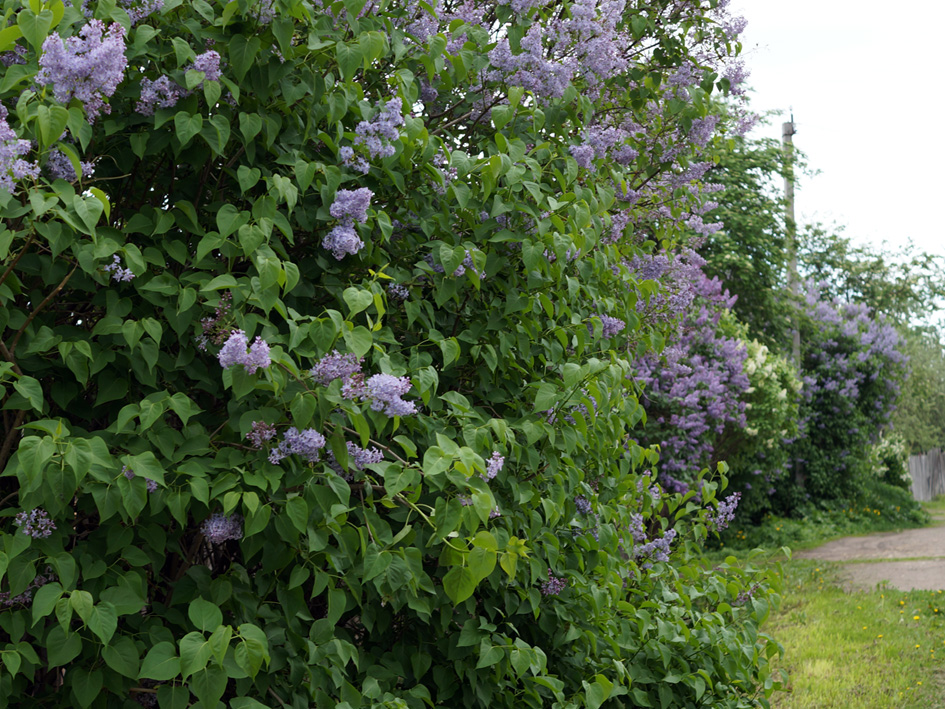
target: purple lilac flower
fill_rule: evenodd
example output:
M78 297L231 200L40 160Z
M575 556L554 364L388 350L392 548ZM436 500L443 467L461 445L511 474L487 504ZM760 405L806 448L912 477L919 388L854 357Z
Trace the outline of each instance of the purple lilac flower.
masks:
M317 462L320 458L320 453L327 443L323 435L313 429L306 429L300 432L296 427L291 427L285 433L281 442L270 451L269 459L271 463L277 464L290 455L297 455L312 463Z
M312 378L320 385L327 386L336 379L346 379L361 371L362 359L351 353L342 354L333 349L332 353L321 358L310 371Z
M501 470L503 469L506 458L496 451L492 455L487 462L486 469L485 479L490 481L494 479Z
M333 202L329 209L331 216L340 220L350 219L364 224L367 220L367 210L370 205L373 193L369 188L360 188L355 190L342 189L337 191Z
M192 65L186 69L192 69L204 73L205 77L204 81L218 81L221 76L221 69L220 65L221 59L220 54L212 49L196 56Z
M457 498L462 506L472 506L473 502L471 498L472 497L460 495Z
M26 155L31 149L30 141L19 139L14 131L7 122L8 113L5 107L0 103L0 188L12 194L14 190L14 180L19 180L29 177L36 179L39 175L39 164L24 161L21 156Z
M72 183L76 178L76 173L71 161L62 151L55 149L50 151L45 167L50 176L54 179L62 179ZM92 164L88 162L80 162L80 166L82 173L82 177L90 176L94 168Z
M348 452L349 460L356 468L361 469L370 464L375 464L383 461L383 452L377 448L373 446L367 449L358 446L352 442L348 441L346 445Z
M150 15L160 11L163 8L164 0L120 0L120 4L127 12L131 21L132 26L136 25Z
M20 531L24 534L36 539L48 538L57 527L46 511L41 508L36 508L29 511L21 511L16 515L14 524L20 527Z
M90 123L94 122L101 112L108 114L111 109L104 99L112 96L123 77L127 62L125 55L125 30L120 24L112 23L107 29L100 20L91 20L78 34L63 41L58 32L54 32L44 41L39 62L40 70L34 79L38 85L53 84L53 93L58 103L67 104L74 97L83 104Z
M271 424L261 421L254 421L251 426L251 430L246 434L246 438L250 440L254 448L259 449L263 447L264 442L271 440L276 434L276 428Z
M225 369L239 364L243 365L247 373L252 374L259 368L268 368L271 361L269 345L258 336L250 347L246 334L241 330L233 330L218 354L220 365Z
M389 283L387 289L389 298L395 300L403 301L408 299L410 295L409 288L401 284L395 283Z
M550 568L548 570L548 579L542 583L540 588L541 592L544 596L557 596L564 590L568 582L566 578L554 576Z
M336 260L341 260L347 255L355 255L363 248L364 244L351 223L344 223L334 227L329 234L324 237L321 246L332 253Z
M411 415L416 413L416 406L414 402L404 401L401 397L409 391L411 387L410 379L406 377L398 377L388 374L377 374L367 379L365 396L371 400L371 410L380 411L391 417Z
M213 544L220 544L229 540L237 541L242 538L243 534L242 527L242 517L237 514L226 516L220 513L216 513L202 523L201 530L204 536Z
M575 497L574 501L578 512L583 515L588 515L592 514L593 509L589 500L584 495L579 495Z
M153 115L155 108L172 108L186 92L165 74L153 81L144 77L141 81L141 89L140 98L136 105L135 111L143 115Z
M350 400L364 399L367 395L366 383L362 372L356 372L345 379L341 389L341 393L344 398Z
M736 509L741 497L741 493L736 492L719 503L716 513L707 515L706 520L710 528L717 532L726 529L734 518Z
M260 24L265 25L269 24L274 19L276 12L274 5L274 0L255 0L250 10L250 14L258 20Z
M121 267L121 257L117 254L113 254L113 262L103 267L104 271L111 274L113 280L121 282L126 282L131 281L134 277L134 273L129 269Z
M0 592L0 606L7 608L18 606L28 606L32 600L35 590L56 579L49 568L47 569L47 573L42 575L37 575L24 591L20 594L11 598L8 592Z
M355 130L357 136L355 144L365 149L372 158L384 158L392 156L395 152L393 143L400 138L399 127L405 123L402 114L402 100L398 97L393 97L387 101L386 105L369 121L365 120L360 122Z
M22 45L15 45L11 51L0 54L0 64L6 67L9 67L13 65L21 65L26 63L27 48Z

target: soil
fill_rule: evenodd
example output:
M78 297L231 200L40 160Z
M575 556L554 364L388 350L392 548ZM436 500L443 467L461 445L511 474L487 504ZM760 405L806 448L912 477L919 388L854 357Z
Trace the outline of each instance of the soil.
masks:
M839 571L840 578L847 590L870 589L880 584L900 590L945 590L945 517L935 516L936 526L899 532L879 533L866 536L841 538L814 549L794 553L794 558L803 558L837 562L842 562Z

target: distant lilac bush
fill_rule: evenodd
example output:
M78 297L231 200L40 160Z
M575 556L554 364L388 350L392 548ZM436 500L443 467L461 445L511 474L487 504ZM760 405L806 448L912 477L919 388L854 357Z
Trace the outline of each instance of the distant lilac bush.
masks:
M792 506L809 497L819 500L851 497L855 493L861 477L868 474L869 450L888 425L908 369L907 359L902 351L904 343L894 327L880 314L874 313L865 305L822 299L816 284L808 283L805 295L801 337L803 349L801 369L803 383L798 438L782 442L790 447L790 488L785 491L783 505Z

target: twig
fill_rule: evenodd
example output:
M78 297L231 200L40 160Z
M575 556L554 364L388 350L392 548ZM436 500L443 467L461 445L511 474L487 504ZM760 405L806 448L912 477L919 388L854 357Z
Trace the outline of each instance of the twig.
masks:
M17 345L24 331L36 316L64 287L74 273L78 266L78 262L76 262L71 270L56 287L30 314L22 326L18 330L10 347L9 351L10 357L14 356Z

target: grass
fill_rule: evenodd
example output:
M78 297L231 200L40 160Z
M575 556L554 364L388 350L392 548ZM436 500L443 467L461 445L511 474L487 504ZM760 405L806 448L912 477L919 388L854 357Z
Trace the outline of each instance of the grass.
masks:
M765 631L784 646L785 654L776 666L788 672L787 691L775 694L770 705L776 709L829 709L834 707L848 709L931 709L944 706L941 661L945 656L945 592L901 592L886 587L866 592L846 593L835 583L835 566L815 561L793 560L782 563L785 572L782 604L765 625Z
M790 559L775 554L783 569L782 602L762 629L785 648L776 666L789 674L785 690L771 697L772 709L945 709L945 595L945 578L942 591L899 591L882 585L873 590L848 593L840 587L837 574L840 565L821 561ZM727 554L743 556L748 545L773 549L786 545L793 549L810 548L839 537L944 523L945 496L923 505L921 510L892 496L879 503L837 506L833 509L809 509L802 519L767 517L758 527L735 528L726 536L726 547L710 554L710 559Z

